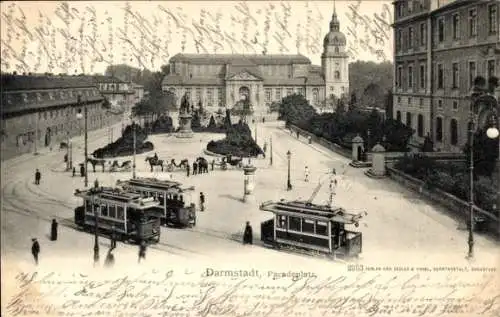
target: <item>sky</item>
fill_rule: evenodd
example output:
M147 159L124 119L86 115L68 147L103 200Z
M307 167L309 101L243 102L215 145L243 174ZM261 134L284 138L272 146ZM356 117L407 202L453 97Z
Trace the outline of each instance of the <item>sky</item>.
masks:
M169 58L179 53L222 54L301 54L310 58L313 64L320 65L323 39L329 30L329 24L335 7L340 23L340 29L347 37L347 46L351 61L360 60L379 62L392 60L392 6L390 1L362 1L353 0L349 1L120 1L43 1L1 2L1 68L3 72L64 73L70 74L89 73L103 73L109 64L126 64L143 69L156 70L168 63Z

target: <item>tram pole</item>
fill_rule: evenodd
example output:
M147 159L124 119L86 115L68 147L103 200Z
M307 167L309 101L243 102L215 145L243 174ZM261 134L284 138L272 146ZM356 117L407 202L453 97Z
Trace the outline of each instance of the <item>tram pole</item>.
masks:
M273 163L273 155L272 140L272 136L271 134L270 141L270 164L272 167Z
M100 256L99 253L98 234L98 223L99 219L100 207L96 207L95 210L95 227L94 246L94 265L97 265L99 261Z
M132 169L133 167L133 174L132 176L135 180L136 176L136 130L135 121L132 121L133 131L133 164Z
M290 166L291 156L291 152L288 150L286 154L287 155L288 163L288 169L287 186L287 191L288 191L292 190L292 186L290 176Z
M88 166L87 162L88 154L88 128L87 124L88 122L88 110L86 104L83 107L84 130L84 186L87 187L88 185L88 171L87 166ZM77 114L77 119L82 119L82 118L81 108ZM81 95L78 95L78 104L81 105Z

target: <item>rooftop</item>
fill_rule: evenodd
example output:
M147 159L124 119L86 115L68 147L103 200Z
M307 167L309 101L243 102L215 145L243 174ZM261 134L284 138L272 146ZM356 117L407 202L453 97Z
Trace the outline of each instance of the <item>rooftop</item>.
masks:
M19 75L7 74L9 75L2 74L0 85L2 91L38 90L50 89L73 88L83 88L96 87L91 77L87 76L47 75L42 76L32 75Z
M252 54L254 55L238 54L185 54L179 53L172 57L169 62L185 62L193 64L205 64L209 65L220 64L245 65L253 64L258 65L275 65L298 64L311 64L310 59L300 54L290 55L260 55Z

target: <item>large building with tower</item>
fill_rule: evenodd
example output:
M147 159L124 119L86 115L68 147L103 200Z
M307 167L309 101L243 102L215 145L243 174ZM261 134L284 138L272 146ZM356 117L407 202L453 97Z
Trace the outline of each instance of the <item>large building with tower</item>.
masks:
M321 109L325 100L333 96L338 98L349 93L348 56L346 52L346 36L340 32L340 24L335 10L330 23L330 30L324 39L321 66L312 65L310 59L302 55L254 55L234 54L230 55L214 54L177 54L169 60L170 72L164 79L162 85L163 90L173 92L179 105L183 96L187 95L192 104L197 104L201 101L204 108L211 112L226 108L230 109L239 101L243 99L249 100L256 115L263 115L268 112L272 103L281 101L283 97L293 94L301 94L316 108ZM333 111L333 107L328 110Z
M446 151L460 151L467 140L467 134L470 104L469 97L474 78L479 75L487 78L493 76L499 77L500 57L499 2L494 0L484 1L456 0L414 0L394 1L394 89L394 118L401 121L415 130L413 141L414 145L422 144L428 133L434 142L435 149Z

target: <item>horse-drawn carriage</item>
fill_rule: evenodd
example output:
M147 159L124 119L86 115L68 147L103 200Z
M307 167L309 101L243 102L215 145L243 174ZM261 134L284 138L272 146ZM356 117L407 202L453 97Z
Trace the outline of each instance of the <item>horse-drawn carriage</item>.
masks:
M152 197L159 202L163 212L162 219L162 223L166 225L171 225L183 227L191 227L196 225L196 208L191 195L194 190L194 187L183 188L181 183L168 180L161 180L154 178L136 178L125 181L117 180L117 185L122 187L127 190L139 193L142 197Z
M172 159L168 165L167 166L167 170L168 172L172 172L177 169L185 170L189 164L188 159L183 159L178 163L180 164L176 164L175 159Z
M225 155L227 156L222 157L220 161L219 160L214 162L214 164L218 166L223 170L227 170L228 166L228 165L233 166L237 168L241 168L243 165L243 158L241 157L236 157L230 154Z
M111 165L109 169L109 172L126 172L131 170L132 166L132 161L130 160L125 161L120 165L117 160L114 160L113 163L110 163Z

